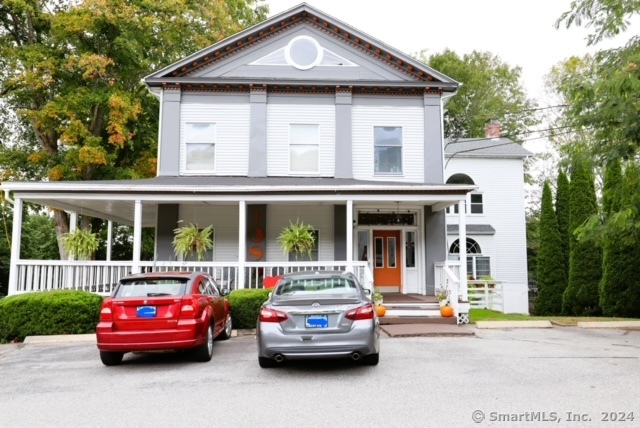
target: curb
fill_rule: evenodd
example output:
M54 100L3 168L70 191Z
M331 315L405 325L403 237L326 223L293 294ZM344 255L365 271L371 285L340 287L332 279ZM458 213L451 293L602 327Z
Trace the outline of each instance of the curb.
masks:
M523 321L476 321L476 328L481 329L492 329L515 328L552 328L551 322L547 320L527 320Z
M578 322L577 325L579 328L590 329L640 329L640 321L595 321L593 322Z

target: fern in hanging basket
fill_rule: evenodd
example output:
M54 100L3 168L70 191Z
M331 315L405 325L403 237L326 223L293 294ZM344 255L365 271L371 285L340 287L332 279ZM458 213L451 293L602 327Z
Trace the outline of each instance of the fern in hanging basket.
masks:
M173 246L176 257L184 259L190 255L196 253L198 261L202 261L206 252L213 247L212 234L213 226L211 225L203 229L199 229L198 225L191 224L174 229L174 233Z
M63 234L61 238L64 247L68 254L72 256L77 260L88 260L95 252L98 249L100 242L98 235L88 230L78 228L73 231L74 232Z
M304 223L297 220L295 224L291 222L289 226L284 228L278 237L277 240L281 245L284 254L294 253L297 261L299 254L307 254L310 258L315 242L315 236L313 226Z

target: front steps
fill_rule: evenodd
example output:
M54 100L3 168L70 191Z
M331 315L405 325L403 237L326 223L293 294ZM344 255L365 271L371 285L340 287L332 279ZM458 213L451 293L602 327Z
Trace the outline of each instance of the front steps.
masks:
M383 305L387 309L385 316L380 318L380 325L407 324L437 324L456 325L456 321L455 317L451 317L445 318L441 316L440 311L439 303L425 301L421 302L404 303L384 302Z

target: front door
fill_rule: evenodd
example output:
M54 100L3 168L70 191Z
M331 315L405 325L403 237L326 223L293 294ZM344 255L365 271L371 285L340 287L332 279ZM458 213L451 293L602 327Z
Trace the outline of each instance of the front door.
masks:
M396 289L388 288L383 288L383 291L394 291L401 292L401 284L402 278L400 256L400 243L401 231L397 230L373 230L374 255L374 261L373 265L374 271L374 285L376 288L381 287L393 287Z

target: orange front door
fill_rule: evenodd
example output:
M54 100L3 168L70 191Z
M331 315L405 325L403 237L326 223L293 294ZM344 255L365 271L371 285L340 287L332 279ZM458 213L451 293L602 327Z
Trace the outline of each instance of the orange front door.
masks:
M401 289L401 274L400 251L400 240L401 232L397 230L373 230L374 270L374 287L381 287L390 286L397 287L399 292Z

